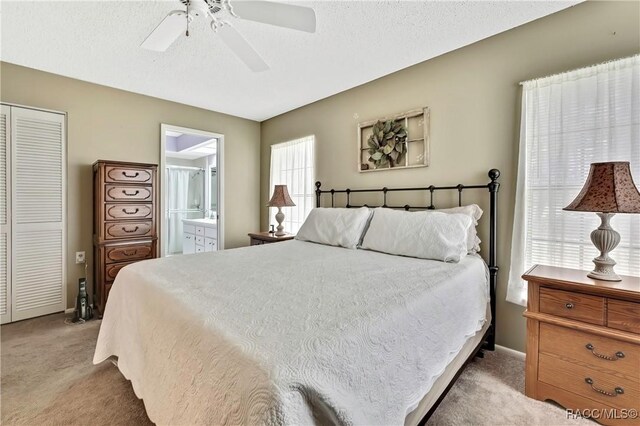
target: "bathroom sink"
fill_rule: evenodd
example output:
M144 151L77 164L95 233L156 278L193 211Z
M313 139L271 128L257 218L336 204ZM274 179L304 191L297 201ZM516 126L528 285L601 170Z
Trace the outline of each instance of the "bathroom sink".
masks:
M183 223L188 224L200 226L215 227L217 226L217 220L215 219L202 218L200 219L182 219Z

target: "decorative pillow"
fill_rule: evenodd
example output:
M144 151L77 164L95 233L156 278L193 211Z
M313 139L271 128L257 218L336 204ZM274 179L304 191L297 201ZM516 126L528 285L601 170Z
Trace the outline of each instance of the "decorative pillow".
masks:
M308 241L328 245L345 247L346 248L355 249L359 243L365 227L371 214L371 209L364 207L359 208L314 208L310 213L297 234L296 239L304 241Z
M482 209L476 204L475 204L445 209L437 209L438 212L458 214L459 213L469 215L473 220L473 226L468 229L467 248L469 253L476 253L480 252L480 245L481 241L478 237L476 228L483 213Z
M421 212L413 212L394 210L386 208L376 208L367 231L364 237L361 248L397 255L437 260L448 262L459 262L467 253L467 236L469 228L473 226L473 220L469 215L457 213L444 213L435 211Z

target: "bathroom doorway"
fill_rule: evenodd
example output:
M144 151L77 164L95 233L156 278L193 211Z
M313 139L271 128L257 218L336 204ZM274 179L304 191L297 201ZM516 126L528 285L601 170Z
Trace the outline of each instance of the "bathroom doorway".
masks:
M161 159L160 163L161 189L161 205L162 217L160 223L161 229L160 252L162 256L166 256L216 251L224 248L224 234L222 209L223 155L224 135L216 133L170 125L161 124Z

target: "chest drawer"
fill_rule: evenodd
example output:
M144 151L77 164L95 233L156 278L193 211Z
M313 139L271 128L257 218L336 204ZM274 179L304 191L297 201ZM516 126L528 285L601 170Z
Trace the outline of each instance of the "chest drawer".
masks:
M119 222L105 223L105 239L115 239L136 237L149 236L154 236L154 230L152 225L152 221L128 221L126 222Z
M587 295L548 288L541 288L539 299L540 312L594 324L604 325L605 321L605 300L603 297Z
M576 362L587 365L600 370L611 370L611 375L640 383L640 346L631 343L589 333L545 323L540 323L539 348L540 353L545 353L561 358L570 359Z
M607 326L613 328L638 334L640 334L640 303L625 301L614 299L608 299L607 304ZM640 371L640 364L638 364L638 368Z
M153 179L153 173L152 169L130 166L105 166L105 182L116 183L151 183Z
M109 185L105 185L105 201L153 201L153 192L152 187L128 185Z
M153 257L153 248L152 243L142 243L140 244L134 244L121 246L107 247L105 250L105 263L112 263L126 261L149 259Z
M133 204L129 203L125 204L124 203L120 204L107 203L105 206L105 220L151 219L153 216L153 208L152 204Z
M539 359L539 380L543 382L595 401L620 409L640 409L640 383L612 375L609 370L592 368L579 364L575 364L566 360L541 353Z
M120 271L122 268L136 262L124 262L126 263L108 264L105 267L105 281L109 282L113 282Z

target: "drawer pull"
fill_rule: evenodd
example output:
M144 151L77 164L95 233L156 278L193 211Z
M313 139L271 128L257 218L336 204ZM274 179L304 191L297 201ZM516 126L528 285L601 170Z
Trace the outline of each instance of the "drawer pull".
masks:
M133 175L129 175L126 171L123 171L122 173L124 177L129 178L135 178L139 176L139 172L135 172Z
M126 196L134 196L138 195L140 191L138 190L136 190L132 193L131 193L126 190L122 190L122 193Z
M122 230L126 233L133 233L137 231L138 231L139 227L137 225L133 230L129 230L125 227L122 227Z
M590 350L593 355L599 358L610 361L616 361L625 357L625 354L621 351L615 352L614 356L610 356L602 354L596 352L594 346L590 343L588 343L585 347L587 348L586 349Z
M128 257L133 256L137 254L137 250L132 250L130 251L124 251L123 254Z
M566 308L568 309L572 309L574 308L574 304L570 302L567 302L565 305Z
M134 208L136 209L132 212L128 211L125 207L124 209L123 207L122 212L129 215L138 213L139 212L139 208Z
M588 377L586 379L585 377L585 382L590 385L591 388L595 391L601 394L612 397L615 397L619 395L624 394L624 389L620 387L615 387L614 392L610 392L597 388L594 384L594 380Z

